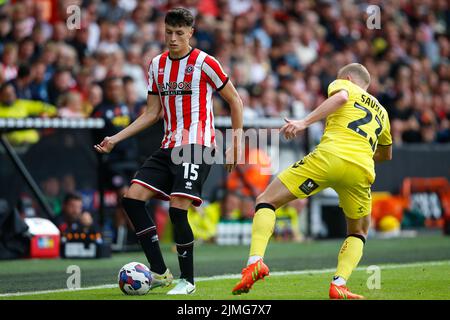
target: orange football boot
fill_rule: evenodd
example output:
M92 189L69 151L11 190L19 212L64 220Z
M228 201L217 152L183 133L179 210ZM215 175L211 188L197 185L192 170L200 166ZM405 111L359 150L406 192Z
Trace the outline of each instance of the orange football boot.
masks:
M364 296L352 293L348 288L344 285L339 286L332 283L330 285L329 294L329 298L332 299L365 299Z
M262 258L256 262L245 267L241 272L242 276L241 281L234 287L232 291L233 295L239 295L242 293L248 293L252 287L254 283L260 279L264 279L264 277L269 275L269 269L267 265L263 263Z

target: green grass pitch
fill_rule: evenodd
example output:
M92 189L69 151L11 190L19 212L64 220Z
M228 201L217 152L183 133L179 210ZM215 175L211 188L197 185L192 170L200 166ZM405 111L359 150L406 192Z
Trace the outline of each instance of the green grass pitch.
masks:
M0 262L0 299L7 300L27 299L40 300L170 300L174 299L193 300L314 300L327 299L330 280L336 264L336 259L342 240L328 240L305 243L281 243L273 242L269 245L265 260L271 269L271 275L263 281L257 282L250 293L239 296L232 296L231 289L236 284L238 275L245 262L248 251L248 246L219 247L215 245L196 245L195 271L198 278L196 294L189 296L168 296L164 294L172 287L155 289L144 296L124 296L116 285L117 273L122 265L131 261L145 262L145 257L139 252L116 254L110 259L92 260L20 260ZM356 293L365 295L367 299L381 300L450 300L450 238L435 234L403 239L370 239L367 243L363 258L358 269L354 271L348 285ZM65 272L70 265L78 265L81 270L81 285L83 290L65 290L67 278L71 275ZM368 289L367 282L374 284L372 276L365 268L370 265L380 266L380 288ZM176 254L172 252L170 246L163 246L166 261L176 277L178 270ZM39 292L38 294L22 295L26 292ZM100 286L100 288L87 289L92 286ZM19 291L20 295L11 295ZM55 292L40 292L59 290Z

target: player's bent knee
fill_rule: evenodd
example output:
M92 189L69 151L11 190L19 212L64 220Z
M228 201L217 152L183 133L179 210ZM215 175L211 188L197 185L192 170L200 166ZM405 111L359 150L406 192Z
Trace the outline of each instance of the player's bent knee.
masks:
M171 196L170 203L170 207L174 207L179 209L188 210L188 209L191 205L193 201L192 199L186 197L178 196Z
M346 218L347 224L347 234L358 234L366 238L367 238L368 233L371 220L370 214L359 219L352 219Z
M125 193L122 198L127 198L137 200L146 201L152 198L155 194L154 192L144 187L137 184L132 184L128 190Z

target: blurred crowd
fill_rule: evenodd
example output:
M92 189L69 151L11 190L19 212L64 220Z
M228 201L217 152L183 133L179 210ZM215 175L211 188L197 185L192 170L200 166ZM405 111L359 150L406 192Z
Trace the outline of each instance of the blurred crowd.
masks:
M263 117L301 117L315 108L326 98L328 85L334 80L340 67L352 62L360 62L367 67L373 79L368 90L385 106L389 113L394 144L413 143L450 143L450 13L448 0L367 0L303 0L27 0L0 0L0 117L55 116L74 118L100 117L106 120L106 128L92 132L95 142L124 128L142 112L147 96L147 70L151 59L164 50L164 15L169 8L180 6L188 8L196 15L195 31L192 45L216 57L232 80L244 102L244 118L248 120ZM270 183L271 176L261 175L261 168L269 165L270 158L259 150L245 150L247 157L257 156L263 162L250 165L241 165L223 181L224 194L208 202L201 208L190 208L189 219L197 239L211 241L216 233L219 220L249 220L253 217L255 197ZM46 199L56 215L59 228L97 228L96 207L86 208L85 197L95 199L94 192L79 194L80 186L72 172L58 178L52 175L40 182ZM100 173L103 188L108 192L117 244L121 234L126 243L126 230L130 225L120 208L120 198L139 164L140 142L130 138L116 147L114 152L104 157ZM299 215L307 203L304 199L278 209L275 232L276 238L300 240ZM31 129L8 133L9 140L16 145L36 143L42 133ZM228 105L217 94L214 98L214 111L217 116L229 116ZM167 214L153 202L155 219L160 226L167 220ZM144 139L145 144L156 148L161 137L155 133L151 135L157 143ZM368 10L369 5L380 6L379 17L375 9Z
M168 8L182 6L191 9L196 16L195 34L192 45L213 55L219 60L237 87L245 106L244 112L245 118L290 116L299 117L316 107L326 96L326 89L341 66L355 61L364 64L373 76L369 90L388 110L392 123L392 133L396 144L415 142L450 142L450 44L449 40L450 20L449 2L445 0L343 1L321 0L315 1L269 0L188 0L182 1L160 0L18 0L0 1L0 116L8 116L7 107L21 100L36 100L55 107L60 117L86 117L92 115L104 116L101 105L110 103L120 107L112 110L121 115L117 123L125 125L141 112L146 98L147 70L150 60L164 49L164 15ZM228 115L228 106L217 96L214 105L216 115ZM371 17L367 10L368 4L377 5L381 8L379 17ZM366 22L370 19L379 19L379 29L369 28ZM107 90L113 90L109 97Z

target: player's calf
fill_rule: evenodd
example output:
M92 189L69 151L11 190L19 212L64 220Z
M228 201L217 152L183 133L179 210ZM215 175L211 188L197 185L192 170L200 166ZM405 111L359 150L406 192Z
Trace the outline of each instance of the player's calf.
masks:
M163 274L167 269L160 248L156 227L153 221L147 213L146 210L144 201L123 197L122 202L123 206L135 229L137 238L138 238L150 265L150 270L159 274Z
M181 273L180 278L182 279L186 279L189 283L194 284L194 267L193 260L194 240L194 236L191 228L189 224L187 214L187 210L185 210L173 207L169 207L169 215L172 223L174 227L174 236L178 257L179 264Z

